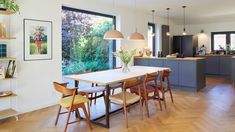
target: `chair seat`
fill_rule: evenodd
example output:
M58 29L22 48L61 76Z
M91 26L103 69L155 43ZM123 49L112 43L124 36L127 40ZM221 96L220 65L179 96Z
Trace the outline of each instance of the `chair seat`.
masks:
M126 92L125 91L126 99L126 104L132 104L140 100L140 96L137 95L132 93ZM123 102L123 92L121 92L119 93L111 96L108 98L112 101L111 102L118 104L121 104L119 105L123 104L124 100Z
M109 86L112 90L113 89L117 88L122 87L122 83L112 83L114 84L110 84Z
M71 101L72 103L73 96L69 96L69 97L62 98L59 102L60 105L67 108L71 106ZM80 103L85 103L89 102L89 99L85 97L80 95L76 95L74 101L73 105L82 104Z
M151 86L147 85L146 87L146 91L148 96L153 96L155 91L155 88ZM131 91L132 93L139 94L138 88L132 88ZM142 86L140 90L142 96L144 96L144 89Z
M86 87L78 88L78 92L82 92L91 93L95 93L102 92L106 89L105 88L104 86L95 86L93 87Z

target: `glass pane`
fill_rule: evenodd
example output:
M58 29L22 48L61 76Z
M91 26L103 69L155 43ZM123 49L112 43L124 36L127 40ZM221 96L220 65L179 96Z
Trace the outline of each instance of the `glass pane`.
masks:
M95 71L100 70L112 68L113 61L112 48L112 41L107 41L103 39L104 33L112 28L113 18L112 18L81 12L67 10L63 10L62 13L62 59L63 59L62 63L62 67L63 75L72 74L89 70Z
M226 34L218 34L214 35L214 50L219 50L226 49Z
M231 49L234 50L235 50L235 34L230 34Z

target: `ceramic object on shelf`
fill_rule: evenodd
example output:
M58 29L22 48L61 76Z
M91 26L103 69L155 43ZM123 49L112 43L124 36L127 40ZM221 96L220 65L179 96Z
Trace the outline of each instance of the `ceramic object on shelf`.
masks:
M12 95L14 93L11 91L2 91L4 92L0 92L0 97L4 97Z

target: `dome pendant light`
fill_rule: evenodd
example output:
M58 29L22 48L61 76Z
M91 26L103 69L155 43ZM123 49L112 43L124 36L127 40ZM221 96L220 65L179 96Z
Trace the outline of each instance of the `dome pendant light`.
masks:
M133 34L132 32L131 35L127 38L130 40L144 40L145 39L143 35L142 34L138 32L137 28L136 26L136 30ZM136 9L136 0L134 1L135 3L135 11ZM135 23L136 25L136 21L135 19Z
M105 33L103 38L107 40L120 40L124 38L123 34L119 31L115 29L115 27L113 23L112 29L108 31ZM113 7L115 7L115 1L113 0ZM115 20L114 18L113 20Z
M170 24L169 20L170 22L169 14L170 8L165 9L167 10L167 21L169 29L169 31L165 34L168 36L172 35L170 33L170 26L169 22Z
M186 24L185 20L186 22L185 17L185 10L186 6L182 6L182 7L184 11L184 22L183 31L182 35L187 35L185 25Z

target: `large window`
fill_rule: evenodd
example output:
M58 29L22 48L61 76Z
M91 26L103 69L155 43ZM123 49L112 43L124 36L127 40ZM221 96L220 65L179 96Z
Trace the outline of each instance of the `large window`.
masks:
M212 46L211 44L212 50L213 51L219 50L223 49L226 50L227 48L227 46L229 46L231 50L235 50L235 31L231 31L233 32L212 32L211 34Z
M62 61L62 65L63 75L75 73L90 70L94 71L112 68L115 63L112 53L115 48L115 41L108 41L103 39L104 33L112 28L112 26L115 21L115 17L110 15L76 9L66 7L62 7Z
M155 24L153 23L148 23L148 47L151 47L151 51L153 51L153 56L156 56L156 44L155 39L156 35L155 28Z

